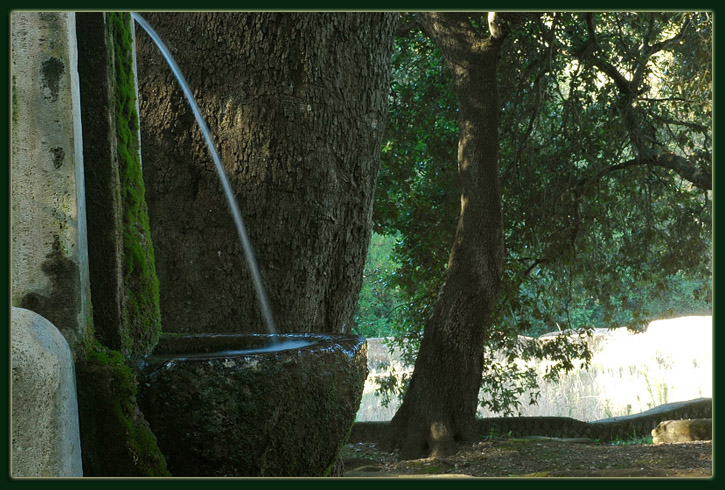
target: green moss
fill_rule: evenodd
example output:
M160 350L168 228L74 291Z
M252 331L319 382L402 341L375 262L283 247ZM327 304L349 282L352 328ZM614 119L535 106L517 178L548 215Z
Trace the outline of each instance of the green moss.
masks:
M181 361L168 367L166 359L151 360L141 373L139 401L144 412L159 438L159 444L169 457L170 471L180 476L291 476L316 477L331 474L352 428L366 374L364 366L350 367L348 355L339 351L320 350L302 359L293 353L282 354L273 359L218 359L187 362Z
M129 13L107 13L106 18L108 55L114 70L110 75L115 80L113 98L120 182L120 189L115 190L123 211L123 250L124 254L121 341L120 350L112 350L100 344L91 325L86 340L76 353L76 375L84 475L104 477L127 476L139 477L170 476L155 437L137 404L137 380L130 363L153 350L161 331L159 284L156 274L139 152L135 81L133 73L132 40Z
M121 184L120 195L123 211L124 286L127 292L127 300L124 305L121 349L128 357L138 357L149 353L158 341L161 330L161 320L159 282L156 274L154 253L150 229L147 205L145 199L145 189L140 159L138 134L139 122L136 107L136 91L133 67L133 35L131 31L129 13L107 13L115 80L114 101L116 123L117 151Z
M77 353L76 368L79 414L84 475L104 477L123 476L145 477L154 476L170 476L164 457L158 447L156 439L136 404L136 380L132 369L127 365L121 353L104 347L91 337Z

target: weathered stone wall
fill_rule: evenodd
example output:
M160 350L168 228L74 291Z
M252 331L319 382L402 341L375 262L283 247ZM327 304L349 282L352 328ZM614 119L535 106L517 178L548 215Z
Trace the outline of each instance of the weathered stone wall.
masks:
M84 339L90 315L90 297L87 256L84 182L79 92L76 65L75 18L73 13L61 12L46 13L28 12L13 12L11 18L12 45L11 168L12 304L38 312L53 323L73 346Z
M13 12L11 18L11 244L11 303L14 307L11 312L12 404L12 476L82 476L79 425L72 349L82 345L90 328L91 307L88 272L83 162L74 14L65 12Z

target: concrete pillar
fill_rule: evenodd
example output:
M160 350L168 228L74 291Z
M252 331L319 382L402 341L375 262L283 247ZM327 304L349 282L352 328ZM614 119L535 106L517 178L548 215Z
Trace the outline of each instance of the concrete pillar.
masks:
M78 86L75 14L70 12L12 12L11 17L11 262L12 400L12 476L82 476L78 413L72 346L85 339L90 311L84 185L79 91Z
M73 356L65 338L48 320L31 311L19 308L12 308L12 457L11 476L16 477L82 477L82 469L77 400Z
M79 91L78 84L75 14L71 12L12 12L11 17L11 142L12 150L11 165L12 305L30 309L44 316L58 328L72 346L84 338L90 316L90 294L88 274L84 185Z

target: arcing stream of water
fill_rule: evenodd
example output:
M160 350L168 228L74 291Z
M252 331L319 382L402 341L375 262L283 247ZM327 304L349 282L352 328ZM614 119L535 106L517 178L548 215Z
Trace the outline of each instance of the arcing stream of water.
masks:
M244 251L248 269L252 278L261 312L268 331L272 336L277 333L271 309L255 257L251 243L249 239L230 183L223 168L221 160L211 137L210 132L198 105L186 80L170 52L155 30L137 12L132 12L131 16L147 33L154 41L172 70L184 93L189 103L206 142L226 196Z

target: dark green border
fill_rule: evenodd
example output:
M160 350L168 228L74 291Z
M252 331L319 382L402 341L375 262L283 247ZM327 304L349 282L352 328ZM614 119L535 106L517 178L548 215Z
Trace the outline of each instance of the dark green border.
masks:
M687 2L629 2L621 1L603 2L593 5L585 2L563 1L542 4L529 0L522 2L460 2L402 1L394 2L372 1L349 4L345 2L288 2L246 2L212 1L194 4L174 2L149 2L135 6L124 3L99 6L99 2L82 2L69 6L63 2L46 1L26 3L12 2L8 5L6 21L2 26L6 46L3 52L5 73L2 82L6 96L3 102L6 116L2 123L7 159L3 169L6 184L2 202L4 209L1 215L7 239L2 243L3 269L6 273L5 293L8 300L5 317L10 325L10 191L9 98L9 57L10 13L14 10L197 10L390 10L394 11L415 10L487 10L501 6L503 10L707 10L715 13L714 79L716 90L721 78L717 70L719 54L725 52L721 41L723 34L718 32L719 14L725 9L718 9L714 0ZM53 480L52 485L62 487L87 484L108 486L127 485L169 484L196 487L211 484L231 484L246 488L273 485L295 486L342 485L346 488L360 488L367 486L439 487L448 485L483 488L487 486L514 485L545 486L603 486L610 487L614 484L628 486L703 487L714 488L717 480L723 480L717 467L717 442L713 443L713 478L708 480L666 479L627 479L611 481L607 479L557 479L528 481L507 479L497 480L484 480L358 479L271 479L238 481L234 479L200 481L176 479L164 480L96 479L80 480ZM2 425L2 435L7 444L2 446L2 459L7 462L5 478L14 485L39 485L50 483L43 480L9 480L9 418L10 334L9 329L3 339L7 357L1 382L8 400L2 407L6 424ZM717 327L720 322L717 314L718 290L715 278L721 267L716 259L719 230L716 221L720 207L717 195L718 172L713 167L713 283L713 328L714 348L717 352L724 337L717 335ZM719 386L717 374L714 381L713 410L717 413L716 395ZM719 114L720 103L717 96L718 90L714 91L715 114ZM719 141L715 125L715 159ZM717 373L718 361L713 355L713 370ZM717 434L717 421L714 428Z

